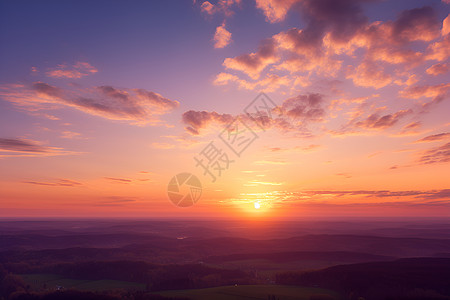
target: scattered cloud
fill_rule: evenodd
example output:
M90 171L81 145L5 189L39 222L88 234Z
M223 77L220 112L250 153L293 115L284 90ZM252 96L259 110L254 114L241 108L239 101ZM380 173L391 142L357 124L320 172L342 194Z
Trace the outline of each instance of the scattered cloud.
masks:
M402 135L408 135L415 134L419 133L418 129L422 126L422 123L418 121L414 122L412 122L408 124L403 127L399 134Z
M419 160L419 163L425 164L444 163L449 162L450 160L450 142L440 146L436 147L428 150L422 153L422 155Z
M30 157L49 156L70 155L79 154L79 152L68 151L58 147L52 147L44 146L42 142L40 142L28 139L8 138L0 138L0 158L5 157Z
M283 21L286 15L289 10L295 3L301 0L256 0L256 7L262 10L268 21L272 23Z
M90 64L86 62L78 62L73 65L69 66L66 64L61 64L55 69L50 70L46 72L46 76L54 78L65 78L76 79L84 77L98 72L98 70Z
M229 17L233 15L234 14L233 7L233 6L241 4L241 0L220 0L214 4L208 1L204 1L201 5L200 7L201 11L207 15L212 15L220 13L224 15L225 17Z
M436 76L444 74L450 71L450 67L448 63L439 63L434 65L433 65L426 70L426 73L430 75Z
M229 124L235 118L229 114L221 114L216 112L198 111L190 110L182 114L182 121L188 126L184 128L190 133L194 135L200 135L200 130L205 128L212 123L216 123L222 125Z
M358 86L367 87L372 87L378 89L384 87L392 82L392 76L384 71L380 65L369 61L365 61L355 68L353 66L349 66L347 70L347 74L346 78L352 79L354 84Z
M179 106L179 102L166 98L161 95L154 92L141 89L120 89L110 86L101 86L89 89L75 88L74 90L64 89L42 82L35 82L31 86L19 85L10 85L2 86L0 90L0 96L20 108L32 112L61 108L62 107L71 107L89 114L112 120L122 120L131 122L133 124L144 125L149 124L156 125L161 123L158 117L173 110Z
M119 183L123 183L125 184L132 183L133 180L129 179L121 178L109 177L105 177L103 178L112 182Z
M376 113L372 114L364 120L357 121L353 124L358 127L372 129L382 129L391 127L397 123L400 120L406 116L412 114L412 110L402 110L392 114L382 115Z
M306 127L309 123L322 122L325 111L323 107L324 103L323 95L319 94L307 94L305 95L300 95L286 99L281 106L272 109L273 118L269 118L265 116L258 118L257 123L266 129L271 128L275 128L285 132L293 132L302 136L312 136ZM224 126L230 124L234 119L239 117L247 126L254 127L257 131L259 126L255 125L255 120L250 119L248 115L244 114L240 114L235 116L228 114L221 114L214 111L210 112L206 111L198 111L190 110L182 114L182 122L188 126L185 127L186 131L192 135L199 135L201 130L213 124Z
M252 53L248 54L244 54L233 58L226 58L223 63L223 64L227 69L231 69L241 71L249 76L253 79L258 79L262 70L263 70L269 65L274 63L279 60L279 58L276 53L275 41L272 39L267 39L262 41L259 47L257 52Z
M137 198L135 197L127 197L115 196L111 196L109 197L105 197L105 200L102 200L95 203L94 206L107 206L107 207L111 206L115 207L116 206L124 206L124 205L137 202Z
M61 133L61 137L63 138L70 139L81 139L83 138L81 134L76 132L70 131L64 131Z
M47 186L64 187L71 187L80 186L83 184L82 183L75 181L67 179L59 179L53 182L48 182L28 181L23 181L22 183L30 184L35 185Z
M248 81L244 79L241 79L237 76L229 73L221 72L216 77L213 83L216 85L221 86L227 85L232 82L237 83L240 89L255 90L262 92L271 92L276 90L282 86L289 86L291 80L286 76L279 76L275 74L267 74L265 78L255 81Z
M431 142L443 140L450 138L450 133L439 133L441 134L436 134L428 136L425 137L416 141L416 143L429 142Z
M225 21L224 23L216 28L215 34L214 37L215 45L214 43L214 48L223 48L227 46L231 41L231 37L232 35L225 27Z

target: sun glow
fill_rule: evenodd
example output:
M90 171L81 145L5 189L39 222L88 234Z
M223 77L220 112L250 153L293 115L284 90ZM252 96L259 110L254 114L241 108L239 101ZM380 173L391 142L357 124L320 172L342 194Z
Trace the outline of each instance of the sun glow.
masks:
M258 210L259 208L260 210L260 203L258 202L254 202L254 208Z

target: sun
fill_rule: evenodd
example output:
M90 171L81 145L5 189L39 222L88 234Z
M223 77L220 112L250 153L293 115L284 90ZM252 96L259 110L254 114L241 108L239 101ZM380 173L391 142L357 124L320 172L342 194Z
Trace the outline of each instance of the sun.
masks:
M256 209L260 209L260 205L259 202L254 202L254 208Z

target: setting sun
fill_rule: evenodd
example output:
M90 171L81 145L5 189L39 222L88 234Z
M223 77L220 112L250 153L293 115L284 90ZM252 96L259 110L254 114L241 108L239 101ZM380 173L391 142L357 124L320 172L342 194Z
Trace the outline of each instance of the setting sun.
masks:
M260 203L258 202L254 202L254 208L256 209L260 209Z

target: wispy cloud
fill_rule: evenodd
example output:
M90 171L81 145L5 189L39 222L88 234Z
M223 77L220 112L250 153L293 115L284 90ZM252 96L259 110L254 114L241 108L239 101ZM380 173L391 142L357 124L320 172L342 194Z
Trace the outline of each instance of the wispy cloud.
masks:
M419 163L426 164L445 163L450 161L450 142L443 145L436 147L430 149L422 153L422 155L419 160Z
M53 147L45 146L40 142L28 139L6 138L0 138L0 158L5 157L28 157L51 156L68 155L81 154L78 152L68 151L58 147Z
M78 62L73 65L69 66L65 64L58 65L58 67L54 69L47 71L46 74L48 77L57 78L65 78L76 79L97 73L98 71L97 69L87 62Z
M109 177L105 177L103 178L109 181L117 183L121 183L126 184L134 182L132 181L134 180L123 178Z
M14 104L18 107L25 110L33 112L64 107L71 107L90 114L113 120L123 120L128 121L133 124L143 125L148 124L156 125L161 123L159 116L172 111L179 106L179 102L166 98L161 95L154 92L141 89L120 89L110 86L102 86L86 89L75 87L71 89L64 89L42 82L35 82L31 86L19 85L6 85L1 87L0 91L0 95L4 99Z
M416 141L416 143L429 142L439 141L442 140L450 138L450 133L440 133L438 134L430 135Z
M59 179L57 180L52 182L48 182L30 181L23 181L22 183L30 184L35 185L47 186L62 187L71 187L80 186L83 184L82 183L75 181L67 179Z

